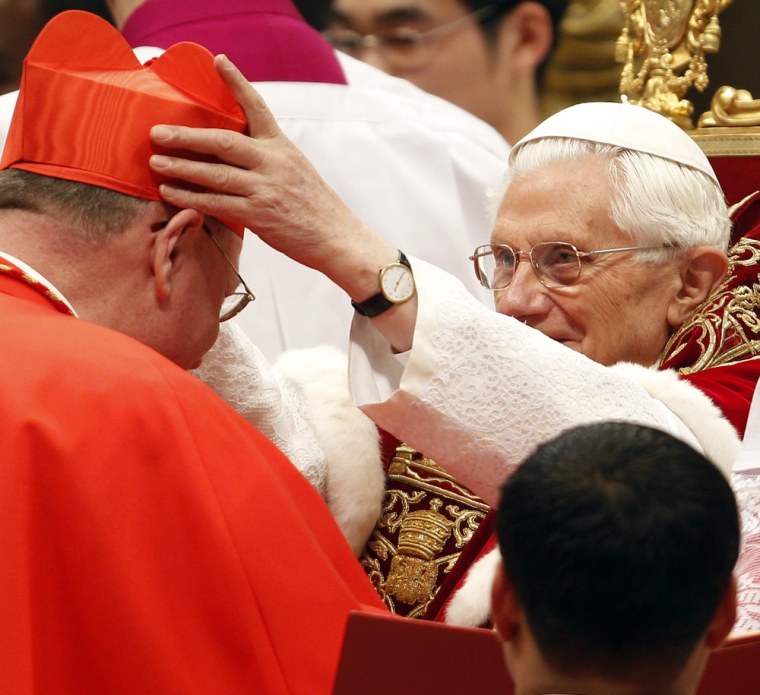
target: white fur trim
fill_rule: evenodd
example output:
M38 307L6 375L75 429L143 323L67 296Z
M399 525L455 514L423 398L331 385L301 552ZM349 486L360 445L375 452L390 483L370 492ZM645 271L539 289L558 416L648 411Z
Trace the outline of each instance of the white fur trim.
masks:
M741 446L736 430L707 395L691 384L681 379L675 371L654 369L628 363L622 363L611 367L618 373L639 384L654 398L661 402L680 419L693 434L706 456L728 477ZM479 627L489 619L491 604L491 588L500 557L498 547L477 561L470 569L462 586L452 597L446 610L445 623L468 627Z
M620 374L638 383L654 398L660 401L682 421L699 443L705 456L709 459L729 478L733 464L737 457L741 448L741 442L735 429L709 397L690 383L680 378L674 370L659 370L629 363L621 363L610 367Z
M327 463L326 502L356 555L360 555L380 516L384 487L384 476L377 428L371 420L351 402L347 378L347 357L336 348L326 346L317 348L287 351L278 358L274 366L276 371L299 386L307 402L311 421L318 441L325 454Z
M480 627L489 620L491 608L491 590L496 572L501 559L499 548L496 547L474 563L468 572L462 587L452 597L445 612L445 623L465 627Z

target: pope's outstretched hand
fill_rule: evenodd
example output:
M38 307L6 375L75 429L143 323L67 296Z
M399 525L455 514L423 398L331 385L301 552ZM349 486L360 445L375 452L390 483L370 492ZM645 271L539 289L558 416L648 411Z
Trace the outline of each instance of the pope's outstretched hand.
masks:
M398 250L362 223L327 184L303 154L283 133L261 97L234 65L223 55L215 57L216 67L243 109L248 119L249 135L218 129L193 128L176 125L155 125L151 131L151 139L164 150L210 155L210 162L180 156L154 155L150 158L151 169L177 182L159 186L165 202L181 208L193 208L211 216L237 222L252 230L271 246L299 262L323 272L356 301L362 302L379 291L378 269L397 259ZM411 332L416 314L416 298L378 318L376 324L398 350L411 346Z

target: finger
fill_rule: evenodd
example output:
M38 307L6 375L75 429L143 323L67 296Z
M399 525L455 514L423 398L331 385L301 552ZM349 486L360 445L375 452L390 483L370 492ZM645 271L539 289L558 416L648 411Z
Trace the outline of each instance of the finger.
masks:
M161 175L225 193L245 196L251 192L250 174L239 168L225 164L192 160L164 155L151 155L149 162L151 168Z
M189 208L194 209L216 218L246 226L247 222L246 217L246 201L244 197L208 192L192 191L167 184L160 184L159 191L164 201L179 208Z
M252 137L274 138L280 135L281 131L264 100L240 71L224 54L215 56L215 65L223 79L232 92L238 102L245 112L249 123L249 132Z
M252 167L259 159L255 156L256 148L255 142L246 135L223 129L192 128L184 126L160 124L151 128L150 137L153 142L165 149L184 150L201 154L211 154L228 164L244 168Z

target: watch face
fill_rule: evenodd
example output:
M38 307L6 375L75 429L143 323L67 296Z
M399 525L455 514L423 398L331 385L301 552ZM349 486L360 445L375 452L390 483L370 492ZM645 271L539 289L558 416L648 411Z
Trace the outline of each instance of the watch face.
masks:
M384 268L380 279L381 289L384 296L390 301L394 303L398 303L406 301L412 297L415 289L413 276L411 270L406 266L400 263L393 263Z

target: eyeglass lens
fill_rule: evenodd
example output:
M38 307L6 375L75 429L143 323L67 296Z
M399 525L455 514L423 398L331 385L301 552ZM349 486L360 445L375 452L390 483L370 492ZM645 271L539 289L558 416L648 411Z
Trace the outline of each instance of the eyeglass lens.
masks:
M336 29L325 32L325 36L335 48L356 58L361 58L364 50L374 48L382 51L387 61L399 70L412 69L422 64L427 60L429 51L427 49L424 34L410 28L401 27L397 29L389 30L377 34L365 36L357 32L346 29Z
M431 43L464 29L471 24L484 20L495 14L500 4L494 2L479 9L424 31L405 26L390 28L370 34L363 34L352 29L336 27L327 30L322 34L335 48L360 59L362 51L371 48L382 50L387 60L392 63L397 70L413 69L427 62L431 55L429 48Z
M229 295L224 298L220 311L220 323L232 318L241 312L251 301L251 296L246 290L243 284L238 284L233 294Z
M580 259L576 250L571 244L560 242L546 242L535 245L530 252L516 252L506 245L496 245L479 247L474 257L476 261L476 271L482 284L491 289L505 289L511 282L521 255L528 257L540 280L546 287L557 287L570 285L576 282L580 275Z
M224 258L227 263L237 277L239 281L233 293L225 297L220 310L219 321L223 322L232 318L241 312L255 297L245 283L237 269L207 224L203 225L204 230Z
M407 54L424 42L423 34L410 28L402 27L373 35L363 35L355 31L347 29L330 29L325 34L331 44L337 49L355 56L366 48L377 47L401 54Z

